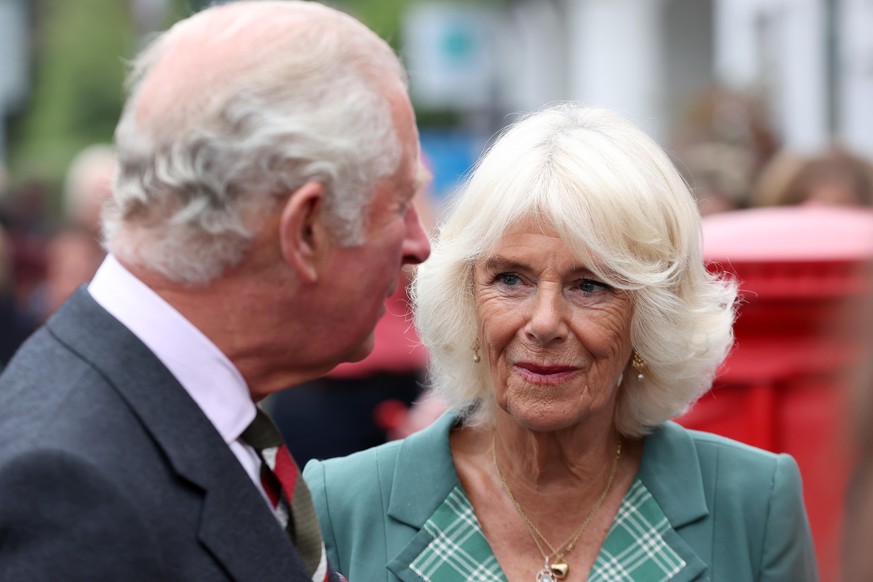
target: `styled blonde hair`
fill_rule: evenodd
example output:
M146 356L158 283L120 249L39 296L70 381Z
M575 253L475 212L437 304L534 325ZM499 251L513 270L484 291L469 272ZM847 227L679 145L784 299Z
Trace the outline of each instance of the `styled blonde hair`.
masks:
M706 271L702 256L699 213L689 189L662 149L634 125L611 111L564 103L530 114L510 126L487 151L452 204L427 262L420 266L414 286L415 320L423 343L431 350L431 388L472 426L493 423L494 405L489 367L473 364L471 349L478 330L471 275L474 264L489 253L509 228L527 218L536 217L553 228L579 260L607 283L629 293L635 306L630 335L634 350L647 363L643 383L632 369L625 371L618 395L615 426L625 436L639 436L680 413L710 388L716 370L732 346L736 284Z

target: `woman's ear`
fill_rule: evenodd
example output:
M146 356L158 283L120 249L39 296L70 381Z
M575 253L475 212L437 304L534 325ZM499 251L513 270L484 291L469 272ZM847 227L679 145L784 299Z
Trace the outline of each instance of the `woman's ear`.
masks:
M279 226L280 247L282 255L287 264L292 268L303 283L315 283L320 275L322 262L326 256L331 244L330 234L324 222L324 202L326 194L323 184L316 182L308 182L291 194L282 211Z

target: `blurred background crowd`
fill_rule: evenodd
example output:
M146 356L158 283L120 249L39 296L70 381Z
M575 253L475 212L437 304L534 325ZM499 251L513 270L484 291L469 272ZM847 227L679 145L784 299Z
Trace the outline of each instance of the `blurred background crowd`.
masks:
M393 43L408 65L425 153L435 175L431 190L436 206L455 188L490 137L517 115L556 100L571 99L613 108L635 120L669 149L695 191L704 215L742 208L813 203L869 207L873 202L873 108L869 107L873 96L873 3L864 0L470 0L336 0L333 4L356 15ZM82 0L72 3L49 0L0 0L0 222L4 231L2 272L4 331L0 363L9 357L14 338L4 330L26 329L45 318L99 263L99 201L108 194L113 170L111 134L120 111L125 62L152 33L210 2L206 0Z
M873 373L854 364L868 360L862 341L869 326L870 261L873 249L873 0L339 0L329 3L360 18L393 44L408 65L425 158L434 175L427 200L418 201L434 225L440 208L493 135L518 115L553 101L571 99L615 109L635 121L669 150L690 184L716 240L708 255L732 266L744 281L748 316L741 311L737 353L721 381L721 411L706 402L687 423L796 456L803 472L824 580L836 575L839 550L840 509L854 463L845 449L873 447L873 437L857 437L870 422L869 397L856 387L870 387ZM0 0L0 370L21 343L76 287L91 278L104 255L99 243L99 207L110 191L114 167L112 132L120 112L125 63L152 33L213 2L194 0ZM369 360L339 369L321 383L284 393L273 409L301 466L309 458L344 454L405 433L416 425L406 411L419 398L427 359L408 323L405 289L400 285L377 332L377 349ZM780 362L789 350L808 364L811 354L836 353L812 372L800 365L763 374L759 355ZM840 206L840 212L795 216L772 210L781 207L806 210ZM840 456L827 447L810 453L811 441L839 443ZM767 345L746 361L740 356L759 340ZM733 420L719 424L725 401L732 403ZM758 218L723 221L708 218L737 213ZM312 428L331 418L323 438ZM851 330L834 319L866 323ZM773 314L790 303L794 307L780 317ZM820 484L811 474L830 473ZM743 393L743 403L724 395ZM755 370L742 379L744 366ZM859 480L871 470L857 470Z

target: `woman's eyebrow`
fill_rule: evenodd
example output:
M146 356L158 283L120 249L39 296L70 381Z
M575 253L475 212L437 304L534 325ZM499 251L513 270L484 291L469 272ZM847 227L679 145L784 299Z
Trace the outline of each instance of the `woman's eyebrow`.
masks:
M526 263L498 255L494 255L485 260L483 267L484 269L492 272L503 271L517 271L526 272L530 270L530 266ZM583 265L574 265L565 272L562 276L570 277L587 276L591 276L595 274L591 269Z
M526 270L529 268L527 264L511 259L499 255L495 255L488 258L484 263L484 267L489 270L505 270L509 271L516 270Z

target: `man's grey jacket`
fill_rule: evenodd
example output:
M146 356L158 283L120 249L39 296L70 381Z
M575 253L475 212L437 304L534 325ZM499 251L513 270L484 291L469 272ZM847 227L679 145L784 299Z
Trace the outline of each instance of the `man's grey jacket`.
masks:
M221 436L175 378L147 347L81 289L21 348L0 378L0 580L176 580L309 581L300 559L259 492Z

